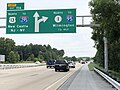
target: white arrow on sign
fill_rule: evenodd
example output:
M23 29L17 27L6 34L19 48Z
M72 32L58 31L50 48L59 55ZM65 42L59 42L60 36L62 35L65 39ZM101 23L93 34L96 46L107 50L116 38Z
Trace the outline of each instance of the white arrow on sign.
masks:
M44 22L48 19L48 17L42 16L42 18L41 19L37 19L40 17L38 13L37 12L32 16L35 17L35 32L39 32L39 23Z

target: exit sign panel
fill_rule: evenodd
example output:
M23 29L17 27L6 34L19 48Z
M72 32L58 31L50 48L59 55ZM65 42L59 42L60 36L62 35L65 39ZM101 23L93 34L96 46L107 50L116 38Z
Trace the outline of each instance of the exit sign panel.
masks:
M32 33L75 33L76 31L76 9L56 9L54 10L11 10L13 11L9 10L7 12L7 25L6 30L7 28L6 33L9 34L23 34L23 33L27 34Z

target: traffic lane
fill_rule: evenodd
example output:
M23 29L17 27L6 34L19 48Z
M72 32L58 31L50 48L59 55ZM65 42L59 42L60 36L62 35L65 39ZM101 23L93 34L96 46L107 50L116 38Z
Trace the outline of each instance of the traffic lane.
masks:
M33 71L37 72L35 71L40 71L44 69L46 67L44 66L40 66L38 67L34 67L24 68L10 69L0 70L0 77L9 77L15 75L19 74L17 75L19 75L23 73L35 72Z
M73 69L72 69L68 72L55 72L54 69L46 69L46 67L44 66L32 68L28 68L20 69L10 70L2 71L2 75L0 75L0 86L1 90L43 90L48 88L49 86L49 90L54 87L55 88L59 87L59 86L58 82L56 86L56 84L54 85L55 82L60 80L61 82L61 80L60 79L69 73L73 74L71 73L75 71L79 68L80 65L78 63L77 68ZM67 80L65 79L63 80L62 81L63 82L65 80ZM51 89L54 90L56 89ZM1 70L0 72L1 74ZM6 74L7 72L7 76ZM51 86L52 85L54 86Z
M20 87L22 87L21 90L55 90L67 79L70 75L71 74L76 70L78 69L76 68L77 69L72 69L68 72L55 72L54 69L48 69L48 70L52 71L48 73L47 71L47 74L44 74L48 76L44 77L38 77L39 76L36 77L37 79L36 81L34 78L35 82L34 84L33 81L27 85L23 86ZM17 87L16 89L18 89ZM52 75L49 75L50 74ZM39 81L38 79L39 78Z
M1 90L12 90L9 88L13 88L19 86L21 83L22 80L23 85L25 81L26 83L25 79L30 76L37 74L40 72L40 75L44 75L45 72L48 72L46 68L45 70L45 66L41 66L41 67L26 68L22 69L24 68L17 69L5 70L1 70L0 73L1 73L0 78L0 86ZM14 86L15 85L17 86Z
M35 73L30 75L30 79L29 80L26 80L24 79L24 81L28 81L23 83L27 83L29 81L29 82L33 82L31 83L34 86L33 84L34 84L34 81L37 82L37 80L35 80L35 77L34 77L34 80L31 79L32 76L37 76L38 74L36 74ZM41 90L42 90L42 88L43 86L40 86L38 85L39 86L39 89L38 90L41 88ZM51 76L55 77L53 75L56 75L52 73ZM22 78L20 79L20 77L17 78L17 80L19 80L19 79L21 80ZM42 77L45 80L44 78L46 78L51 75L49 75L47 77ZM47 81L44 81L48 83L48 81L51 81L47 79ZM23 85L23 87L26 87L27 85L25 84L25 86ZM44 76L48 74L41 75L41 76ZM59 74L60 76L63 76L61 74ZM21 90L26 90L26 89L21 89ZM60 73L64 73L64 72L60 72ZM13 84L17 86L18 84L17 85L15 84ZM29 87L30 83L29 84L28 87ZM7 79L8 82L9 80ZM40 81L38 80L38 82ZM12 82L14 82L13 80ZM6 88L5 90L7 90ZM32 88L31 90L33 90ZM16 90L16 87L15 90ZM54 71L52 70L54 72ZM16 83L18 82L18 81ZM20 81L19 82L20 83ZM10 88L9 89L10 90ZM45 71L45 70L44 70ZM41 73L40 73L41 74ZM57 75L58 75L58 74ZM40 77L39 77L40 78ZM57 78L56 78L57 79ZM21 82L22 83L22 82ZM3 89L2 89L3 90ZM12 89L13 90L13 89ZM37 89L36 90L37 90Z
M33 84L36 82L41 81L39 80L45 79L50 76L53 75L51 76L55 75L52 73L51 75L51 71L45 68L45 65L44 67L34 68L29 68L21 69L17 70L19 69L13 70L7 70L4 72L8 71L7 75L0 77L0 88L3 90L18 90L22 87L20 86L24 87L28 85L29 87L30 83Z
M71 68L69 72L70 73L68 73L56 81L46 88L43 90L57 90L67 79L71 77L71 75L72 75L77 71L79 71L77 70L83 66L79 63L76 63L76 68Z

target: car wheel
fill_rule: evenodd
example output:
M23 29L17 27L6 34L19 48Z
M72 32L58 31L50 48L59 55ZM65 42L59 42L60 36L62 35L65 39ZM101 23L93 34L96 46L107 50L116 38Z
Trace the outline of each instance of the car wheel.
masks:
M57 72L57 69L55 69L55 72Z

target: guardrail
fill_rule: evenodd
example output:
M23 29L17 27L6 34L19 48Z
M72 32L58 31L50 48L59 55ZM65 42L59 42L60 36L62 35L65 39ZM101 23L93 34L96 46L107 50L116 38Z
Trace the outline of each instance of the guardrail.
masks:
M99 70L95 68L93 69L99 74L111 84L118 90L120 90L120 83L119 83L110 77L105 74Z
M0 70L9 69L21 68L34 67L41 66L43 64L0 64Z

